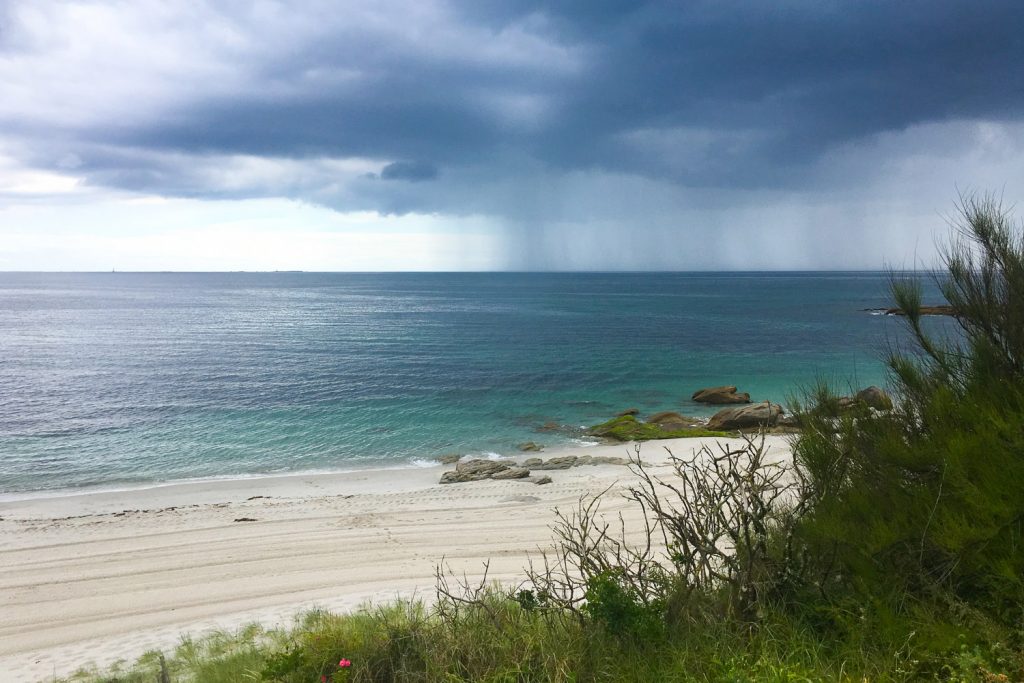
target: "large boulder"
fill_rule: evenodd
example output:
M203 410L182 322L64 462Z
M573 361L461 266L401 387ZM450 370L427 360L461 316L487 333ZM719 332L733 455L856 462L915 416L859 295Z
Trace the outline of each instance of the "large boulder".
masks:
M836 407L841 414L865 406L881 411L887 411L893 408L892 400L884 390L876 386L870 386L859 391L853 396L843 396L836 399Z
M854 398L877 410L887 411L893 409L893 404L889 395L882 389L876 386L870 386L857 392Z
M707 429L715 431L721 431L752 429L775 426L778 419L784 412L780 405L768 402L764 402L740 407L725 408L716 413L708 422Z
M719 405L730 404L746 404L750 403L750 397L748 393L737 393L737 386L720 386L701 389L692 394L691 399L696 402Z

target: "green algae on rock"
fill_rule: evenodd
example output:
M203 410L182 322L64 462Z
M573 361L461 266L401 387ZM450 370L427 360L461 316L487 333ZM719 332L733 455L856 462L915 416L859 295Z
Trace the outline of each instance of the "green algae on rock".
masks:
M708 430L697 426L676 428L678 423L674 422L669 422L664 425L655 423L638 421L634 415L622 415L592 427L587 431L590 435L612 439L618 441L642 441L673 438L700 437L721 437L728 436L726 432ZM665 426L672 427L667 430Z

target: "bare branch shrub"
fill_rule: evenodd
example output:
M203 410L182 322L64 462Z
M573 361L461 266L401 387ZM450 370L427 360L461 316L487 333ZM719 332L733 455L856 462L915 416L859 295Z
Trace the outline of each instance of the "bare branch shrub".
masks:
M582 607L587 599L587 591L599 577L614 577L641 605L648 606L663 597L669 577L652 542L656 537L656 531L648 515L644 515L645 531L642 544L635 546L628 542L625 521L620 513L616 530L599 513L601 500L609 488L593 496L580 498L575 507L567 514L555 509L556 521L552 528L556 546L552 551L540 550L538 558L530 558L524 585L531 587L518 593L519 602L528 607L569 613L581 620L585 617Z
M763 432L756 437L743 436L745 443L737 448L717 443L717 450L704 446L687 459L668 451L670 475L657 475L639 459L639 445L630 467L639 481L625 490L625 497L640 506L644 528L640 543L629 543L622 514L615 528L599 515L600 501L608 490L580 500L568 515L556 510L555 549L543 552L528 565L526 586L530 587L519 594L537 608L567 612L583 620L589 592L597 579L612 577L638 606L668 609L671 605L687 607L694 598L724 597L727 611L744 619L755 620L758 606L794 569L792 530L813 499L806 479L789 464L769 461Z
M689 458L682 458L670 453L671 478L654 475L639 460L632 464L640 483L628 489L627 494L653 516L672 566L671 570L686 598L695 593L707 596L724 588L729 610L742 617L754 619L757 607L780 580L780 574L787 571L784 554L790 546L792 523L801 515L807 504L804 482L789 464L768 461L763 432L756 437L743 436L744 444L737 448L719 443L716 451L705 445Z

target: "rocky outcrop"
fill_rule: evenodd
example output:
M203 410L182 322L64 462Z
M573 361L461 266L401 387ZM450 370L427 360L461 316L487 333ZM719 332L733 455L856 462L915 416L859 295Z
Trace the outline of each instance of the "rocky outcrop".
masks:
M569 455L567 456L556 456L540 463L532 465L531 469L538 470L561 470L568 469L575 465L578 459L578 456Z
M455 470L444 472L439 483L458 483L472 481L478 481L490 478L499 473L509 469L511 464L499 461L482 459L475 459L458 463Z
M531 441L520 444L517 446L520 451L529 452L538 452L544 449L543 447Z
M859 391L855 394L854 398L877 410L884 411L890 410L894 407L890 396L882 389L876 386L870 386Z
M588 465L629 465L629 459L611 456L594 456L585 454L580 456L573 455L557 456L544 460L540 458L529 458L518 464L511 460L498 460L474 459L457 463L455 470L442 473L440 484L458 483L487 480L517 480L541 485L551 483L550 477L543 475L532 475L530 470L564 470L573 467Z
M859 391L853 396L843 396L836 399L836 406L840 412L846 412L864 406L881 411L887 411L893 409L893 404L889 395L882 389L876 386L870 386Z
M639 414L640 410L634 407L635 408L629 408L617 414L617 417L621 417L629 415L631 416L635 416Z
M443 465L448 465L457 463L460 461L462 456L459 454L445 454L436 457L435 460L439 463Z
M677 431L694 427L699 425L700 421L695 418L688 417L672 411L663 411L652 415L648 418L647 423L656 425L665 431Z
M720 386L701 389L692 394L691 399L696 402L716 405L735 404L746 404L750 403L750 397L748 393L737 393L737 386Z
M530 477L530 469L518 466L514 461L501 460L475 459L458 463L455 470L443 472L439 484L460 483L492 479L497 480L536 480L538 477ZM540 480L533 483L548 483Z
M920 315L931 316L951 316L955 317L957 315L955 309L949 305L924 305L919 308ZM896 307L890 308L875 308L863 309L864 311L876 314L881 314L893 316L905 316L906 312L902 308Z
M611 465L626 465L630 464L629 459L620 457L610 456L595 456L591 459L589 464L596 465L606 464Z
M708 430L723 431L754 429L765 427L772 427L776 425L778 419L784 412L780 405L768 402L764 402L740 407L725 408L716 413L709 421L707 426Z
M530 476L530 470L522 467L510 467L492 475L491 478L497 480L522 479Z

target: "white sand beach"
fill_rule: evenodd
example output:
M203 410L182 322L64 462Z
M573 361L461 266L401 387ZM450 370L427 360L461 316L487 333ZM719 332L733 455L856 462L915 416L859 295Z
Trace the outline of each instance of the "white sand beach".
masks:
M545 472L554 481L546 486L511 480L438 485L444 466L176 483L132 490L7 497L0 501L0 681L34 681L64 675L89 662L104 666L120 658L131 660L150 649L175 647L182 635L258 621L267 625L288 624L297 612L314 607L343 610L400 597L433 597L435 567L443 555L454 571L477 575L489 558L492 579L511 581L519 579L528 553L549 544L554 507L570 507L581 495L628 482L634 477L626 466L600 465ZM666 460L665 446L683 455L702 445L698 438L645 443L641 457L655 465ZM625 456L633 453L631 443L541 453L544 458L565 454ZM785 437L768 437L770 454L787 457L790 447ZM631 506L611 491L602 509L611 513Z

